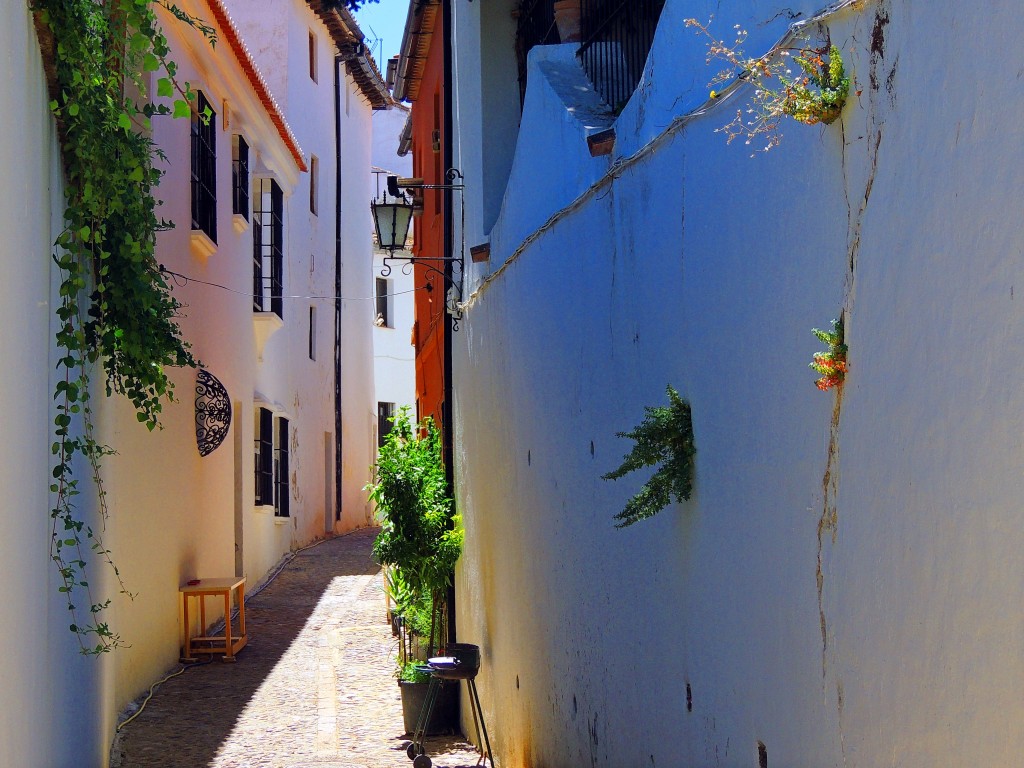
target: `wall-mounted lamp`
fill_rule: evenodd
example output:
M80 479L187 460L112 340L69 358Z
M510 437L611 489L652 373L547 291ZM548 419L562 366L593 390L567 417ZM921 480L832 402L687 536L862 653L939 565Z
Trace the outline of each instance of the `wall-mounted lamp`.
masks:
M460 247L457 256L419 257L395 255L396 251L404 251L415 204L405 194L405 190L441 190L456 191L460 193L460 206L464 209L462 173L453 167L446 172L447 184L425 184L422 179L387 176L387 191L382 194L381 199L370 201L379 247L389 252L389 256L385 257L381 275L386 276L391 273L390 260L399 260L405 262L402 267L403 273L408 274L416 263L424 265L428 273L428 281L431 275L439 275L449 287L446 304L449 313L453 318L453 330L458 330L458 321L462 315L459 306L462 295L461 285L464 261L462 254L464 249ZM454 280L450 265L458 264L458 281ZM433 263L441 262L445 267L439 270ZM427 289L432 290L433 286L428 282ZM461 233L464 239L464 225Z

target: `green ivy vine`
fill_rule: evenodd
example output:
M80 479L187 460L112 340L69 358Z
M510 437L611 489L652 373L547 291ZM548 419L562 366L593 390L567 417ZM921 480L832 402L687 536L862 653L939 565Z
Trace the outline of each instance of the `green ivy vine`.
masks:
M690 499L692 491L694 472L694 459L696 452L690 404L669 384L666 391L670 402L667 406L645 407L645 419L630 432L618 432L616 436L633 440L635 444L617 469L601 476L606 480L617 480L630 473L646 467L656 467L656 471L615 517L617 528L622 528L653 516L669 505L673 496L677 502Z
M92 408L93 376L102 374L105 395L122 394L134 407L138 421L151 430L158 427L164 401L175 399L166 367L198 365L176 324L180 307L155 258L156 233L172 224L157 218L155 192L163 172L153 162L165 158L149 137L152 117L192 115L192 92L175 81L176 70L150 0L33 0L37 24L52 43L53 100L49 104L59 128L65 175L64 229L56 240L53 258L61 272L56 342L59 352L54 425L50 556L60 573L60 584L83 654L101 654L124 644L103 617L110 600L94 600L87 575L87 556L112 567L122 593L129 596L101 534L82 520L75 502L82 492L75 470L86 462L97 490L100 515L105 524L110 512L101 476L101 460L115 451L96 440ZM168 2L160 2L164 8L214 42L214 30ZM155 80L155 95L147 92L148 73L166 72ZM171 100L171 105L153 102L153 96ZM87 606L80 609L77 596L86 596Z

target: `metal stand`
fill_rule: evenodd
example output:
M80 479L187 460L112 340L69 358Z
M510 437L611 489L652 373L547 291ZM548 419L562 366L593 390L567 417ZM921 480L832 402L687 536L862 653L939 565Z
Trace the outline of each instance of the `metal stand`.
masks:
M494 761L475 682L476 669L466 670L432 669L428 692L419 716L412 742L407 746L407 756L413 761L413 768L431 768L433 761L425 754L424 743L426 732L440 689L446 681L466 679L477 742L484 745L486 752L481 748L481 756L477 762L478 766L484 764L486 759L490 761L491 768L495 767ZM481 742L481 729L483 738Z

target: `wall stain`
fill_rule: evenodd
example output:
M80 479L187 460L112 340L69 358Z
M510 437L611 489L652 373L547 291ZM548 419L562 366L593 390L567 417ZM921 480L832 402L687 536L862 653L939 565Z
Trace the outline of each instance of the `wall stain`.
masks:
M879 90L878 65L884 56L885 40L885 28L890 22L890 17L886 8L880 7L876 12L871 37L869 79L872 90Z

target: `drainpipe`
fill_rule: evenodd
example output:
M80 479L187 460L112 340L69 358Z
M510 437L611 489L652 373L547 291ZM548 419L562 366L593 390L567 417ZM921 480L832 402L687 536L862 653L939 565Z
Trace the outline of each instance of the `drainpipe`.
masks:
M335 223L335 276L334 343L335 455L335 522L342 520L343 491L342 486L342 453L343 441L342 434L341 363L342 307L341 297L342 293L341 198L342 187L341 154L340 71L343 59L340 55L334 57L334 97L336 172Z
M451 0L442 0L444 75L443 124L444 128L443 169L454 168L453 139L453 95L452 4ZM442 436L446 475L450 492L454 498L455 479L454 470L454 416L452 343L453 337L453 317L445 310L444 363L444 398L446 414L444 434ZM453 207L453 190L446 190L444 210L444 255L450 257L454 255ZM448 588L447 601L449 607L448 622L448 636L452 642L457 641L457 632L455 590L453 585ZM445 262L445 273L450 285L453 277L453 263L450 259ZM459 275L460 283L464 276ZM447 183L446 179L439 183Z

